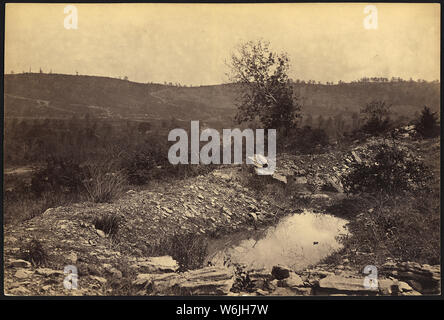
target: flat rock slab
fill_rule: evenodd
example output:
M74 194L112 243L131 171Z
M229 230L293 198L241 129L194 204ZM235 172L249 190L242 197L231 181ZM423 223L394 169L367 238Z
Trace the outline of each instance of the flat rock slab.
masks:
M149 257L142 261L139 261L133 265L134 268L143 273L165 273L176 272L179 267L178 263L170 256L161 256L157 257Z
M319 281L319 288L323 291L330 291L346 293L360 293L364 292L371 293L378 293L377 287L376 289L368 288L364 287L364 278L350 278L341 276L333 275L329 275Z
M139 274L135 280L134 285L145 289L147 294L165 293L187 295L227 295L232 287L234 282L232 273L229 269L217 267L207 267L201 269L193 270L182 273L147 274Z

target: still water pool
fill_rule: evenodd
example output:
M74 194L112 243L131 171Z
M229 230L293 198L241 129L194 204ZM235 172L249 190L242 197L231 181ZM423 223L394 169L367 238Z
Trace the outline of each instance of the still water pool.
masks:
M210 255L208 259L214 265L239 263L251 268L264 268L269 269L278 264L286 265L295 270L299 270L316 263L341 248L340 237L347 234L346 225L348 221L331 215L310 212L306 210L302 213L289 216L283 219L275 226L270 227L247 234L235 234L219 240L216 244L210 244Z

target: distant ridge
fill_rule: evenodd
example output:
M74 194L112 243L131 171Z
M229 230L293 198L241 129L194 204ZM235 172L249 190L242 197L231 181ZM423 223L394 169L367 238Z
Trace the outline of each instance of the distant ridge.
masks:
M89 113L101 118L150 119L169 119L174 118L184 120L199 119L203 120L230 121L235 114L236 104L237 86L233 84L209 85L194 87L181 87L161 84L141 83L126 80L100 76L30 73L5 75L5 117L71 117L76 114L81 115ZM350 117L353 112L358 112L366 102L376 99L383 99L393 105L394 116L411 117L425 105L436 111L440 110L440 83L406 82L387 82L345 83L333 85L317 84L294 84L294 91L303 107L303 113L307 115L328 117L338 115Z

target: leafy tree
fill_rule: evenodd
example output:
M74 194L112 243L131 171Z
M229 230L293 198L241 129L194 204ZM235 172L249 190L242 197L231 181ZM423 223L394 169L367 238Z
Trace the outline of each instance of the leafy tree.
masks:
M289 67L289 59L285 53L276 53L271 51L268 42L260 40L258 42L250 41L240 45L237 51L232 55L230 65L231 71L230 76L232 81L241 85L243 92L241 96L236 117L237 122L240 123L253 120L257 117L266 128L270 128L281 129L286 136L289 129L296 126L296 121L300 116L299 112L301 107L293 98L293 88L287 74Z
M422 137L427 138L435 137L439 135L439 127L436 112L432 112L427 106L425 106L421 113L420 117L415 126L416 130Z

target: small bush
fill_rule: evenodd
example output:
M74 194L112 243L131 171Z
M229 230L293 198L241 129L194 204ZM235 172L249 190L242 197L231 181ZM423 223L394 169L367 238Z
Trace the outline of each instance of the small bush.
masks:
M233 285L230 291L233 292L237 293L242 292L253 292L254 290L254 284L252 280L251 280L247 271L245 271L243 267L237 264L234 265L235 269L235 280Z
M395 194L427 189L431 180L431 174L429 169L419 160L406 150L400 148L395 146L389 146L385 144L381 144L372 147L369 153L375 155L372 161L354 164L350 173L341 179L346 191L353 194L364 193L382 193Z
M148 183L152 178L152 171L157 165L156 161L151 152L143 149L141 150L135 151L128 153L122 162L122 166L126 171L129 183L135 185L142 185Z
M96 229L102 230L105 234L113 236L117 235L119 227L120 219L116 215L108 214L110 215L106 215L99 217L97 217L93 219L93 223Z
M35 266L42 266L46 264L48 259L48 256L41 243L37 240L34 239L26 245L22 250L22 255L21 253L22 258L30 262Z
M82 181L84 177L84 173L79 163L72 159L52 157L47 160L45 166L42 170L37 171L31 178L31 189L36 195L40 195L44 192L61 192L66 193L83 192L83 186Z

